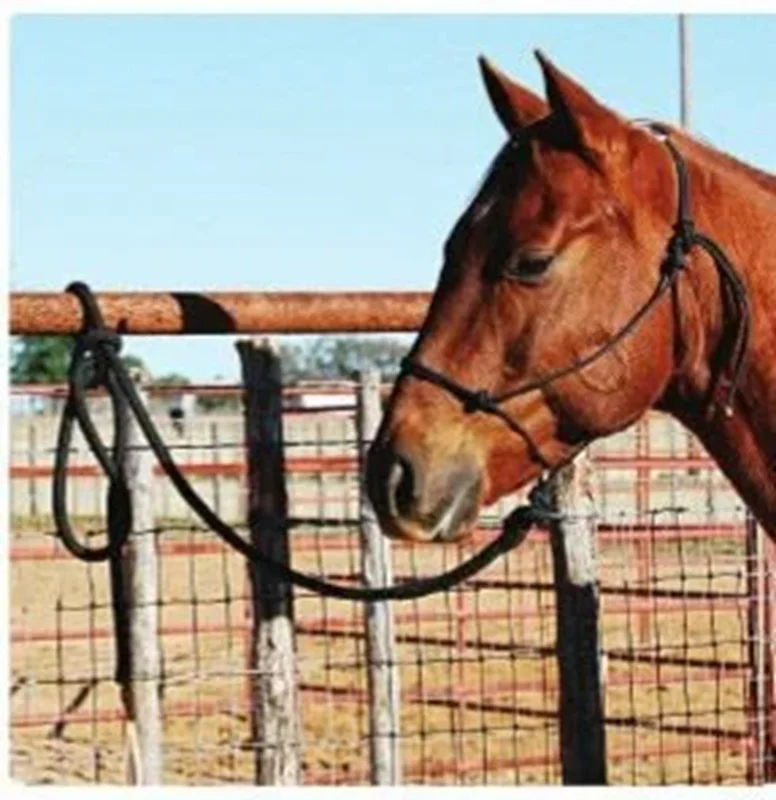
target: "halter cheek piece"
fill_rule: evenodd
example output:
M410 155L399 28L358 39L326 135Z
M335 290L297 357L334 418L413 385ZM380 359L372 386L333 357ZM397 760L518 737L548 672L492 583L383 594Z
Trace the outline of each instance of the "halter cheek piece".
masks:
M734 335L728 342L708 395L709 401L713 400L725 363L730 365L730 382L722 407L726 416L732 416L734 399L749 339L751 311L745 285L722 248L714 241L696 230L690 213L689 180L685 161L669 137L669 130L658 123L650 123L646 127L661 138L670 154L677 173L678 203L676 219L661 267L659 281L648 300L611 339L588 354L542 377L524 382L514 389L501 393L492 393L485 389L472 390L440 372L411 357L403 359L400 376L410 376L437 386L460 400L466 413L480 412L499 417L511 429L525 440L532 458L547 470L553 469L524 427L501 407L506 401L533 391L539 391L556 381L579 371L601 358L632 332L669 289L675 289L677 279L686 267L688 255L696 244L707 251L712 258L734 311ZM513 139L509 142L513 147L518 140Z

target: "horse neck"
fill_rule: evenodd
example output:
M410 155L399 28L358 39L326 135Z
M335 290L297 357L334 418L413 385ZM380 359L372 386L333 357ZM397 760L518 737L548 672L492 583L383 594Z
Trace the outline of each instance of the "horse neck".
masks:
M684 350L678 372L661 405L689 427L712 455L771 536L776 536L776 343L776 180L755 179L748 168L686 137L681 137L682 152L686 155L691 184L692 206L697 227L724 248L746 285L751 307L751 337L732 417L726 417L716 405L709 410L708 395L714 360L723 337L731 335L726 323L718 273L708 255L696 247L691 254L689 268L679 280L677 325Z

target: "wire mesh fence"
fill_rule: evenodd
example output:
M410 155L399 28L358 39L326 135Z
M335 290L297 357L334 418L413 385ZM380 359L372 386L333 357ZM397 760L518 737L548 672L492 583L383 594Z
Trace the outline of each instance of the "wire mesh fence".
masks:
M731 489L694 441L669 419L653 414L632 429L593 447L602 672L609 780L613 783L759 783L772 776L775 734L774 689L773 547L750 520ZM397 736L402 782L445 784L543 784L561 781L554 573L546 534L535 530L521 546L465 584L443 594L394 606L394 660L401 692ZM29 783L122 782L126 777L125 712L116 682L112 608L106 568L74 561L55 540L47 513L55 422L49 413L14 417L12 453L11 622L11 735L13 776ZM158 558L158 620L162 651L164 782L189 784L252 783L261 742L252 727L251 588L245 560L203 530L160 477L153 482L155 525L143 534L153 538ZM295 681L299 700L301 779L306 784L357 784L370 782L369 682L363 606L295 591ZM289 410L284 417L293 567L336 580L360 580L357 436L352 407L331 397L318 408ZM181 424L159 410L160 430L200 491L222 517L246 529L244 425L237 412L199 414ZM515 497L484 513L478 533L467 544L391 545L394 579L433 574L456 563L496 534L500 519ZM93 472L82 441L78 439L70 503L83 526L99 538L104 482Z

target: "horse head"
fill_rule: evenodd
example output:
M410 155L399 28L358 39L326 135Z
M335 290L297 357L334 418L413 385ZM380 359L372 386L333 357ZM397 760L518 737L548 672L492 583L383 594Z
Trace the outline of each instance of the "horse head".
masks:
M445 245L443 265L428 313L389 401L379 434L371 449L367 473L368 490L386 534L422 541L455 539L470 529L481 507L529 483L544 470L566 463L585 443L628 426L658 400L672 377L675 361L671 302L655 303L638 323L638 330L607 347L652 298L675 222L677 200L676 175L663 143L644 127L628 122L538 53L546 90L546 102L480 60L488 96L509 137L491 165L476 196L455 225Z

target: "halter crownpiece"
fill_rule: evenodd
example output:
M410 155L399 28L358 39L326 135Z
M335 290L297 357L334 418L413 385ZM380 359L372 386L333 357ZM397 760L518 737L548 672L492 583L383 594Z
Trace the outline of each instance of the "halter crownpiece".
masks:
M492 393L484 389L470 389L446 375L411 357L406 357L401 364L400 376L413 377L437 386L460 400L466 413L481 412L497 416L524 439L534 460L546 469L553 469L525 428L500 407L506 401L533 391L539 391L557 380L575 373L602 357L632 332L669 289L674 289L679 275L686 270L689 253L697 245L707 251L712 258L736 311L734 338L721 364L730 363L730 385L721 407L726 417L732 416L734 399L748 345L751 325L751 310L745 285L725 252L715 241L697 231L690 212L689 178L684 158L669 137L669 129L660 123L648 122L645 126L660 138L669 151L676 170L678 192L676 218L661 267L658 283L647 301L612 338L585 356L540 378L529 380L512 390L501 393ZM708 395L710 401L714 398L723 370L721 366L713 379ZM521 138L514 136L506 146L513 147L520 143Z

